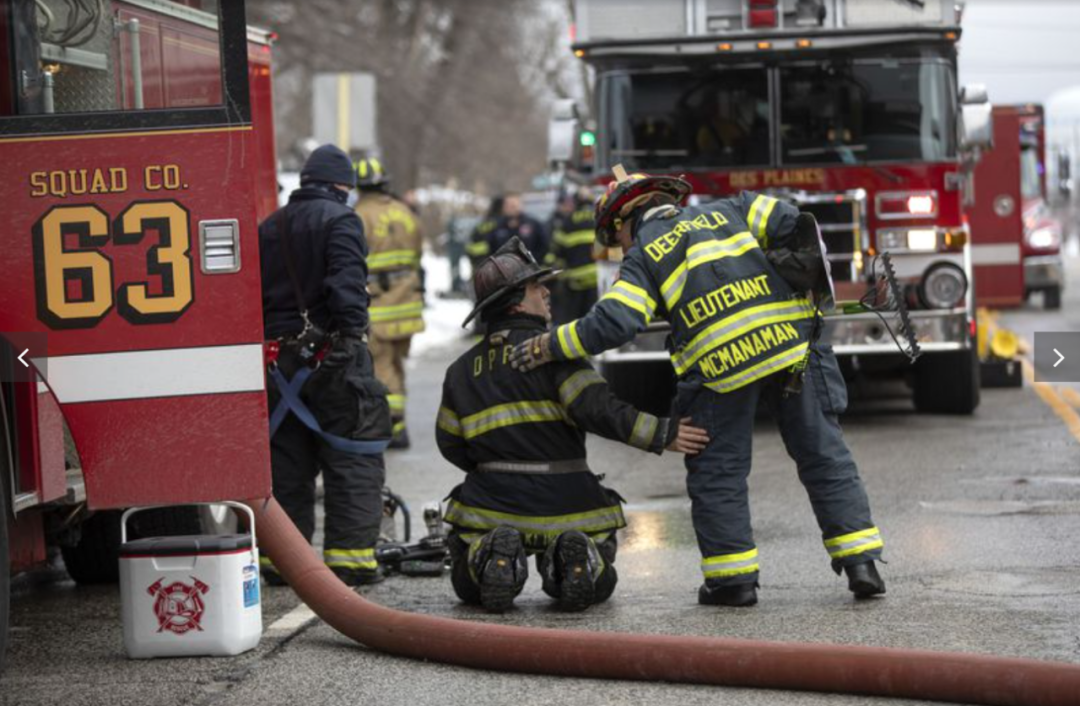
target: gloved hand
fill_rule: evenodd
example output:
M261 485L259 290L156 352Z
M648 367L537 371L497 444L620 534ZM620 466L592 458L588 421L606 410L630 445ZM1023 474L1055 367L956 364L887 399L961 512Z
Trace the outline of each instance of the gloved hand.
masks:
M516 370L527 372L554 360L551 344L551 333L544 333L519 343L510 353L510 364Z
M357 331L341 331L335 339L329 351L320 364L326 368L335 368L344 367L354 360L363 352L365 345L362 332Z

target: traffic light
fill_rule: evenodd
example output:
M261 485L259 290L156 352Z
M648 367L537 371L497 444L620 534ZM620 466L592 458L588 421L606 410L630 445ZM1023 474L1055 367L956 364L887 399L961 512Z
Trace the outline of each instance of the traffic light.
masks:
M580 134L580 145L583 147L593 147L596 143L596 136L594 132L589 130L583 130Z

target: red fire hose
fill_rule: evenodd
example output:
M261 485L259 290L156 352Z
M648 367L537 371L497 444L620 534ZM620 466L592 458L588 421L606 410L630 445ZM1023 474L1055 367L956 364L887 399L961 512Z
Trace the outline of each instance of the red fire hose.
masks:
M257 516L258 543L302 600L330 626L362 644L390 654L482 669L578 677L677 682L896 697L997 706L1078 706L1080 702L1080 665L957 653L684 636L646 635L512 627L419 615L389 609L367 601L344 585L321 563L277 502L260 500L248 501Z

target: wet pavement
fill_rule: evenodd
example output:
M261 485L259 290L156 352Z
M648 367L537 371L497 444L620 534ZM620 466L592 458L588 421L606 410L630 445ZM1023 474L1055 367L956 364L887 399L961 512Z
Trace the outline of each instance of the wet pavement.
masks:
M914 414L902 385L853 386L854 402L843 423L886 540L886 598L854 603L842 579L831 572L804 492L771 422L760 420L755 439L755 465L750 481L755 532L762 565L760 604L752 609L715 609L695 605L700 575L681 462L674 456L654 457L599 439L589 440L592 467L629 500L629 527L622 537L618 562L621 580L613 601L580 615L555 612L534 575L514 612L495 618L456 603L447 578L394 578L364 592L376 602L401 609L470 620L590 630L703 635L960 651L1080 662L1080 444L1054 410L1030 388L985 391L977 414L969 418ZM117 590L108 587L78 588L54 570L18 580L8 672L0 681L0 704L155 704L534 704L619 703L740 705L909 704L913 701L723 688L504 675L383 656L349 641L306 613L288 588L264 588L265 636L258 650L235 658L128 661L123 654ZM389 455L389 483L414 509L414 537L424 531L418 517L423 503L444 496L462 475L438 456L431 427L445 365L465 344L411 361L409 414L414 448ZM1067 292L1065 312L1041 312L1032 307L999 319L1028 337L1033 326L1080 330L1080 290Z

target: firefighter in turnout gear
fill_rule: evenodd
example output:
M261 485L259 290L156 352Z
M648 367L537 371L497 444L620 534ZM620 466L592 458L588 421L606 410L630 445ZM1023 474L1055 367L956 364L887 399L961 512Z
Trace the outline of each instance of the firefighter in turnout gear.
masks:
M316 477L324 473L326 522L323 560L341 579L352 586L382 580L374 552L383 514L382 490L385 473L382 451L390 437L390 418L385 388L374 376L373 364L365 342L368 325L367 250L362 222L345 203L357 177L347 154L330 144L314 150L301 172L301 187L292 193L288 204L259 225L264 320L269 374L268 392L271 414L271 459L274 495L309 543L315 531ZM283 582L267 557L261 559L264 577L271 583Z
M388 193L389 176L377 158L359 160L356 165L360 195L356 211L363 223L369 249L368 262L368 290L371 297L369 339L377 378L387 386L393 426L393 439L389 448L409 448L409 441L405 419L406 398L405 361L409 353L412 336L424 330L422 280L420 266L423 238L419 220L408 206Z
M497 251L513 238L517 236L538 262L545 262L549 249L549 238L546 228L537 220L524 212L521 195L515 192L509 192L493 201L491 214L474 229L467 251L473 263L475 271L477 265L492 253Z
M794 245L807 239L801 229L817 227L812 218L770 196L747 193L694 207L679 207L691 188L682 178L628 174L617 166L616 179L597 203L597 238L601 245L621 248L624 254L619 279L588 316L519 344L512 354L513 365L526 371L549 361L577 360L626 343L657 317L670 322L669 352L679 381L675 410L705 427L711 440L706 451L686 459L687 481L704 574L699 603L742 606L756 604L759 564L751 528L747 489L755 411L760 401L769 406L807 492L835 572L846 572L850 589L860 598L886 591L874 563L881 555L883 540L871 517L868 499L837 420L848 402L845 385L830 345L810 345L818 313L801 291L779 276L771 261L788 262ZM805 367L800 394L790 391L791 369Z
M444 518L451 526L452 585L460 599L499 613L509 608L527 579L527 554L536 554L544 591L569 610L580 610L609 598L615 587L616 531L626 525L618 494L602 486L586 462L586 430L658 454L666 447L683 453L700 451L708 439L700 428L640 412L610 395L606 383L586 361L567 361L526 376L510 368L509 355L514 345L546 330L551 318L546 283L557 273L538 265L521 242L515 237L479 267L473 279L478 303L464 324L479 314L487 325L488 335L451 365L446 375L435 436L442 456L467 473L465 481L454 489Z
M553 220L553 231L551 247L548 259L552 266L561 270L553 294L553 317L556 324L566 323L585 316L597 300L598 267L593 257L593 248L595 227L593 202L587 190L583 189L573 196L572 206L568 213L557 213Z

